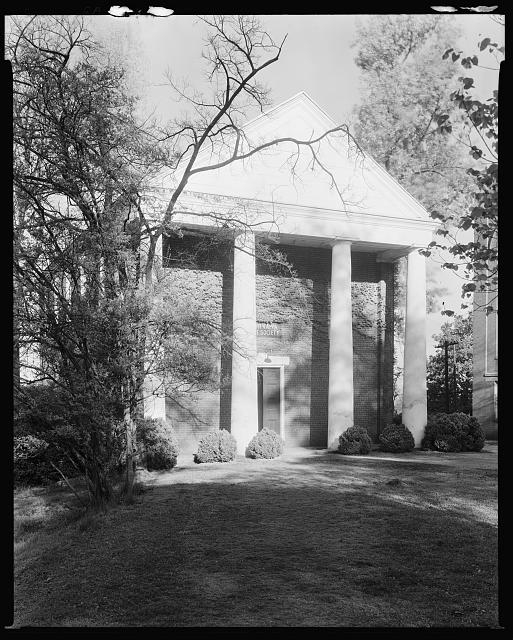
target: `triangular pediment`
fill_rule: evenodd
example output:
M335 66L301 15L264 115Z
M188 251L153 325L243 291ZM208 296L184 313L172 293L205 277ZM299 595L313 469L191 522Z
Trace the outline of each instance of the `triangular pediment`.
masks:
M201 172L192 176L187 185L187 191L224 196L231 198L269 202L333 211L373 215L412 220L429 220L429 213L401 185L367 154L359 150L345 132L337 132L329 135L314 146L315 157L306 145L297 146L292 140L306 141L315 139L338 125L305 92L300 93L247 123L243 129L251 147L276 139L285 140L243 161L239 161L219 169ZM195 166L208 166L226 157L226 148L216 153L202 151Z

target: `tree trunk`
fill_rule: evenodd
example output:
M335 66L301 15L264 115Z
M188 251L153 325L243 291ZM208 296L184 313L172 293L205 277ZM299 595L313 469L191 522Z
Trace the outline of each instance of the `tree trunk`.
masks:
M85 475L90 499L91 506L95 509L100 509L104 511L111 496L111 489L109 481L101 466L91 461L87 466Z
M126 472L124 493L128 501L133 500L133 487L135 478L136 462L136 441L135 424L131 414L129 396L125 387L124 400L124 421L126 433Z

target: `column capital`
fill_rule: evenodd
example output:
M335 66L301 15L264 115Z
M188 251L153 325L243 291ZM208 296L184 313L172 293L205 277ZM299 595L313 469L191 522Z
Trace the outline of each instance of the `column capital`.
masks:
M423 250L427 248L427 246L421 245L413 245L407 248L407 255L409 256L416 253L420 250Z
M233 235L234 239L241 238L245 238L247 237L251 238L255 238L255 232L253 229L246 227L242 227L244 228L237 228L233 230Z
M346 238L333 238L329 240L328 241L328 242L332 248L333 247L337 245L346 245L348 244L350 246L358 239L354 237L348 237Z

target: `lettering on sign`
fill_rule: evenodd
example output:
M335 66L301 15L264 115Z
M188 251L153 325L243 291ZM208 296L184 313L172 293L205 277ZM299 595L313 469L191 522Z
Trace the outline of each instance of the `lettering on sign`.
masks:
M275 323L269 322L257 322L257 336L268 336L281 337L282 333L281 326Z

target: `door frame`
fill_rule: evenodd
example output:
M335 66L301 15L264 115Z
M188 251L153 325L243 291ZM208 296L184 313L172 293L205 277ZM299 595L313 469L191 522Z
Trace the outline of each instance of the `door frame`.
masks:
M268 353L262 354L257 354L257 368L278 368L280 371L279 379L280 399L280 436L284 441L284 426L285 418L284 395L284 367L289 364L290 359L287 357L268 356Z

